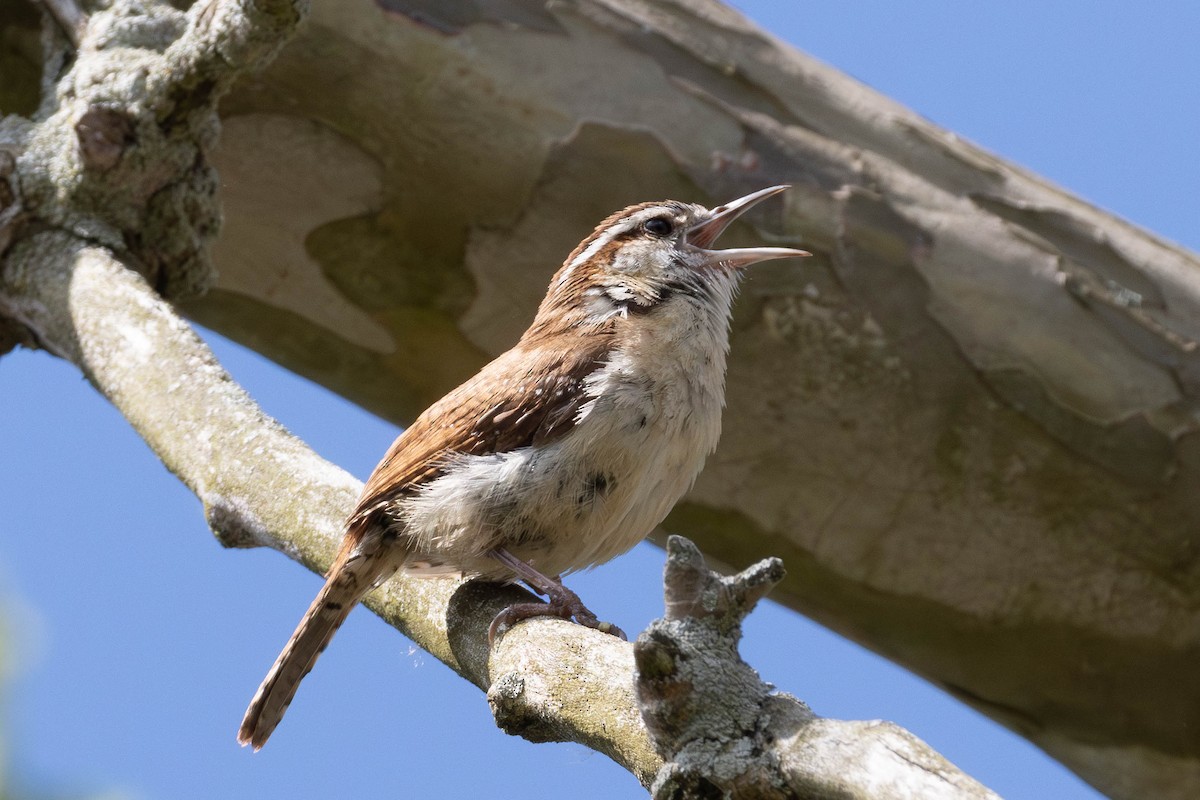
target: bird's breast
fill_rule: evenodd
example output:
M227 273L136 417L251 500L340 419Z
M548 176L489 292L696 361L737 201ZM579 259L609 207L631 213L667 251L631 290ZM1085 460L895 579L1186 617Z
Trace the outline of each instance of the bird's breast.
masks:
M702 353L656 354L634 349L615 351L584 383L588 398L569 432L549 444L518 448L509 452L457 457L441 475L414 496L403 501L397 511L421 561L504 580L510 575L487 556L487 551L501 545L548 575L562 574L602 563L632 548L661 522L680 497L689 489L718 440L723 399L724 349L718 346Z

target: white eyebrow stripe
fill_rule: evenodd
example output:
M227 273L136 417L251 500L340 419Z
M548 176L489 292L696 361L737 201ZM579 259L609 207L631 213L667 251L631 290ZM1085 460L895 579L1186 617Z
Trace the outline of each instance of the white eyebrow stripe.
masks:
M631 230L638 222L641 215L635 215L621 220L607 231L601 235L568 264L557 282L561 285L567 280L575 268L593 257L616 237Z

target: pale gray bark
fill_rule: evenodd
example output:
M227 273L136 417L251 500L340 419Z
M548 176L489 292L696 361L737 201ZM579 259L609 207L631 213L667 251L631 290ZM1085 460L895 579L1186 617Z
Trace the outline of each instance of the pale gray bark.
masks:
M666 196L713 204L774 182L794 183L785 206L761 209L741 235L814 250L803 266L766 265L751 277L735 314L725 434L700 483L666 523L730 565L749 563L769 549L792 568L773 596L909 667L1036 742L1106 793L1130 797L1200 797L1200 685L1193 672L1200 655L1200 517L1196 364L1200 337L1200 260L961 139L781 43L715 2L564 0L552 3L351 1L315 3L313 24L263 77L230 95L222 154L230 222L217 250L218 289L187 312L387 416L403 422L517 338L560 259L606 214L629 203Z
M0 121L0 233L0 313L10 340L38 346L72 362L121 411L167 465L202 500L209 525L225 545L236 547L270 546L320 572L327 568L360 484L323 460L258 409L162 295L183 299L205 290L213 275L206 251L220 217L208 155L216 140L215 101L234 78L266 61L297 24L306 6L289 0L215 0L179 13L164 3L117 0L82 23L75 54L57 31L47 26L46 95L37 114ZM518 625L489 649L486 632L493 616L521 592L447 579L396 579L369 595L366 604L420 645L486 691L500 725L531 740L572 740L600 750L650 785L674 749L659 739L655 750L634 695L634 646L559 620L535 620ZM990 793L949 766L920 741L886 726L819 720L791 701L758 693L743 713L758 714L764 702L787 705L790 737L780 737L774 760L810 777L787 797L829 796L823 786L837 786L838 797L876 797L886 785L921 795L933 764L956 797L987 797ZM709 643L736 657L737 625L722 629ZM884 772L862 772L880 745L895 754ZM726 758L721 765L721 779L757 768ZM845 775L863 774L852 786Z
M767 546L792 568L774 596L912 668L1019 731L1114 797L1200 797L1200 686L1193 674L1200 652L1195 370L1200 298L1196 257L1068 195L780 43L715 3L563 0L552 4L400 0L320 0L310 24L267 73L241 85L226 101L221 166L227 223L215 255L222 272L207 298L185 304L189 314L397 421L405 421L517 337L560 258L604 215L631 202L664 197L715 203L770 183L795 183L786 212L753 218L757 234L817 252L799 271L768 265L753 277L737 310L725 436L695 493L667 523L731 565L752 562ZM0 243L17 215L0 191ZM10 116L0 134L11 145L30 134ZM178 287L200 286L207 268L180 272ZM30 331L0 324L0 350ZM168 236L172 253L188 254L188 235ZM4 83L0 98L21 99L20 82ZM149 276L159 258L152 251L138 260Z
M650 790L656 800L708 797L783 798L997 798L993 793L971 780L910 733L886 722L850 722L818 718L804 702L772 690L737 653L742 621L784 575L782 562L771 558L727 579L708 569L694 543L674 535L668 539L665 575L666 614L641 633L634 647L638 701L657 751L665 759Z

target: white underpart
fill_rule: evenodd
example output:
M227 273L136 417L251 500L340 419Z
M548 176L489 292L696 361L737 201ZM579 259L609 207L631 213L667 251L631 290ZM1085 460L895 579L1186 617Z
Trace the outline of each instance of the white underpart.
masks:
M466 456L417 495L393 509L413 538L414 558L410 566L447 564L502 580L512 576L485 554L489 548L503 546L547 575L563 574L605 562L633 547L656 527L693 482L719 439L724 392L728 315L737 279L721 276L715 299L671 298L642 319L636 334L585 382L590 401L583 406L573 431L550 445L485 456Z

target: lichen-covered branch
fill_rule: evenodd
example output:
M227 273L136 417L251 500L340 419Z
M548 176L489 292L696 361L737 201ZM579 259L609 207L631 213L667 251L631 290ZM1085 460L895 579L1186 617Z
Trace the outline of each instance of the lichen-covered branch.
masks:
M168 467L200 497L213 532L229 547L270 546L321 573L329 566L340 538L342 522L362 486L349 475L325 461L263 413L219 365L207 347L141 277L102 248L83 244L67 233L42 233L18 244L10 254L0 289L3 307L59 355L75 363L121 411ZM515 599L528 596L518 590L447 579L394 579L369 596L365 604L417 643L486 692L499 726L533 741L575 741L607 754L648 785L661 765L634 697L634 650L628 642L559 620L533 620L510 629L489 651L487 633L492 618ZM771 584L770 570L729 585L745 611ZM685 602L675 583L668 582L669 615L705 606L707 596ZM718 604L715 613L726 651L736 641L737 625ZM823 758L839 774L851 768L826 754ZM711 687L719 694L738 683L731 672L727 685ZM709 719L696 716L690 730Z
M9 116L0 123L0 344L29 343L73 362L134 426L170 470L194 491L216 536L227 546L272 546L321 573L328 567L360 483L322 459L262 412L219 365L209 350L161 293L182 296L201 289L212 276L207 251L219 217L208 153L216 140L216 100L234 78L269 57L298 21L303 2L198 2L186 16L165 3L118 0L90 17L75 53L50 35L47 73L62 69L33 120ZM512 588L484 590L450 580L394 581L373 594L366 603L420 644L484 689L499 675L497 696L510 699L504 724L536 739L576 739L609 754L641 778L653 774L658 764L631 699L629 645L564 623L540 621L509 633L493 652L487 645L487 626L498 611L524 594ZM556 692L554 713L534 711L549 689ZM532 657L548 648L562 657L550 662ZM564 669L589 680L567 681L555 670ZM594 708L613 711L597 722Z
M268 546L281 550L316 571L326 570L339 540L344 517L361 487L350 475L323 460L264 413L217 363L211 352L152 285L178 286L177 276L204 262L205 233L194 222L214 218L213 201L202 160L212 121L192 115L174 120L181 130L163 138L144 134L143 99L133 87L108 106L88 97L79 77L97 69L85 44L126 24L133 30L179 36L166 50L186 48L188 27L168 14L140 19L126 6L112 17L96 14L74 66L63 80L75 88L59 92L64 103L36 123L10 126L9 147L21 153L20 161L3 162L4 205L28 216L27 224L13 228L0 273L0 316L36 344L74 363L124 415L172 471L197 494L214 533L229 547ZM366 604L433 654L485 690L502 728L535 741L577 741L607 754L647 784L661 767L632 693L633 653L629 643L558 620L535 620L516 627L489 649L487 633L490 621L519 591L442 579L407 580L399 577L370 595ZM159 234L184 231L185 248L157 249L156 269L146 270L139 260L158 240L141 239L141 248L120 246L146 232L136 227L149 207L144 201L165 193L170 198ZM198 115L213 99L194 96L187 106ZM66 153L52 150L50 142L69 143ZM151 46L142 56L153 61L158 50ZM201 160L188 164L175 153Z
M235 547L268 546L282 551L318 573L327 570L340 540L343 521L362 487L357 480L322 459L265 414L226 373L184 320L137 274L102 248L83 244L69 234L59 232L36 235L12 248L0 287L1 309L30 329L57 354L77 364L99 390L113 402L166 464L202 500L209 525L224 544ZM606 753L643 779L658 767L632 698L630 645L562 621L540 620L508 632L490 653L486 634L492 618L515 599L530 599L524 592L445 579L395 579L369 596L366 604L428 651L491 694L502 727L535 740L576 740Z
M0 308L0 349L18 341L44 348L75 363L120 408L171 469L195 491L226 539L249 542L295 511L269 494L280 486L261 485L258 504L239 493L250 485L250 461L225 463L206 458L212 452L228 452L231 444L269 447L263 450L304 467L288 487L323 485L352 496L353 480L319 461L270 421L227 377L207 385L187 378L222 372L188 326L146 284L171 297L200 292L213 278L208 249L220 223L215 173L207 161L218 129L216 102L238 76L263 65L293 32L307 8L305 0L208 0L183 13L165 2L117 0L88 17L72 2L50 4L58 23L76 32L69 45L47 27L42 102L32 119L11 115L0 121ZM237 520L236 532L220 521Z
M1200 707L1194 664L1200 656L1200 508L1193 489L1200 480L1200 259L953 134L774 38L716 0L567 0L548 4L407 0L317 0L312 23L258 81L239 86L224 105L223 172L230 220L215 253L222 274L214 293L184 307L189 315L396 422L410 418L512 343L527 324L553 269L599 218L634 201L669 197L713 203L774 183L793 183L785 202L750 219L755 237L814 251L802 265L766 265L748 280L734 315L724 435L694 490L667 522L728 564L781 555L791 570L772 596L917 672L1034 741L1105 792L1127 798L1200 796L1200 730L1187 710Z
M328 567L340 537L342 521L361 487L352 477L324 461L264 414L218 365L210 351L140 277L101 248L84 245L65 233L35 235L13 249L2 287L8 310L62 356L78 364L96 386L113 401L163 460L202 500L212 530L229 546L270 545L320 572ZM647 783L659 770L659 762L634 698L632 646L615 638L558 620L529 621L506 633L490 652L486 641L489 622L519 591L446 579L394 579L369 597L366 604L420 645L485 690L501 728L534 741L576 741L605 753ZM769 582L741 580L732 593L744 603L764 592ZM737 624L716 626L736 643ZM676 590L671 608L692 607L705 602L681 603ZM834 761L838 773L848 772L849 765ZM689 730L708 718L694 717ZM675 720L691 718L691 707Z
M176 299L201 294L214 280L208 250L221 224L216 177L209 161L219 128L216 104L237 77L266 63L295 29L307 8L307 0L211 0L195 3L186 14L163 2L117 0L85 20L74 53L60 41L47 36L45 95L33 123L0 130L0 148L15 155L20 204L27 221L67 231L119 253L167 296Z
M631 202L664 196L714 203L770 183L793 182L788 206L750 220L762 235L817 252L800 269L764 269L749 282L736 315L724 438L693 494L668 521L728 564L760 558L765 541L792 569L773 595L917 671L1024 734L1113 796L1195 798L1200 787L1194 670L1197 654L1197 476L1200 263L1195 256L1094 208L778 42L715 1L576 0L540 5L444 0L317 0L311 23L269 70L226 96L220 153L213 100L242 69L274 50L303 4L201 1L184 14L163 3L118 0L89 20L76 49L51 28L38 112L0 120L0 255L6 251L4 286L24 285L49 257L94 276L120 262L197 319L390 418L403 422L510 343L526 323L552 269L598 218ZM558 736L549 686L494 660L544 624L520 625L490 654L470 630L494 600L472 588L430 582L418 593L387 587L370 602L482 686L495 674L497 715L537 736ZM204 499L214 527L227 542L272 542L320 570L341 512L319 511L302 526L239 483L196 473L187 453L154 443ZM141 341L135 327L95 348L67 322L46 326L40 295L0 288L0 354L19 341L78 358L96 384L124 404L140 377L109 375L103 359ZM647 738L597 744L644 777L658 769ZM205 299L186 301L214 280L207 252L219 219L212 159L222 169L227 220L215 253L221 277ZM327 499L332 508L355 491L344 475ZM163 423L131 413L150 439ZM184 360L203 373L210 363L194 352ZM566 647L584 663L601 650ZM139 304L153 295L119 282Z
M635 645L637 698L655 746L665 762L651 786L655 800L679 800L696 797L797 798L843 798L847 800L875 800L879 798L993 798L997 796L967 776L910 733L885 722L851 722L818 718L802 701L772 690L738 654L742 620L784 575L781 561L771 558L728 578L709 570L695 545L680 536L668 538L665 574L666 614L640 635Z

